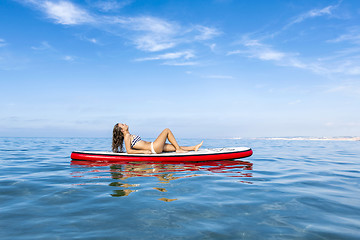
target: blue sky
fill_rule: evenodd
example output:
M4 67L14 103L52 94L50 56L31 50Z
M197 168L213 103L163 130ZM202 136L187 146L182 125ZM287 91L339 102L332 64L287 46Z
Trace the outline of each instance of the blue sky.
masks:
M200 0L196 1L96 0L71 1L35 0L1 0L0 8L0 136L79 136L110 137L113 125L117 122L126 122L132 131L145 137L155 137L165 127L171 128L178 137L187 138L302 136L360 136L360 1L353 0L301 1L272 1Z

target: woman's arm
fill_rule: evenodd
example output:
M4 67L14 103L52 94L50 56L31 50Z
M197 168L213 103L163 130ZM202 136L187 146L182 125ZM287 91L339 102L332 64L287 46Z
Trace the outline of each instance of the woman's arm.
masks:
M131 148L131 135L128 133L124 135L124 142L126 150L127 153L130 154L148 154L152 152L149 150L139 150Z

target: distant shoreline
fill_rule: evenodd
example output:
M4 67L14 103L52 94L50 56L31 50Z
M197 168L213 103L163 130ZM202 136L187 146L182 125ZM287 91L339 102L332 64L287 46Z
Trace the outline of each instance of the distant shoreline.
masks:
M183 138L179 137L179 140L184 140L188 139L195 140L203 139L214 140L219 139L240 140L272 140L301 141L360 141L360 137L229 137L221 138L223 137L213 138L198 138L200 137L194 138ZM78 138L80 139L87 138L111 139L111 136L102 136L98 137L86 136L80 136L76 137L72 136L60 136L62 137L54 136L51 137L47 136L0 136L0 139L13 138L23 138L28 139L35 138L52 139L61 138L65 139ZM153 137L142 137L147 140L153 139Z
M254 138L249 138L247 139L265 140L282 140L301 141L360 141L360 137L258 137ZM229 138L232 139L245 139L247 138Z

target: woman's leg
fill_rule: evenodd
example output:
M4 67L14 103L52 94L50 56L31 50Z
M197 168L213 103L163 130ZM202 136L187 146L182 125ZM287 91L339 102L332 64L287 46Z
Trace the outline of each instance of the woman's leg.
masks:
M197 151L201 146L203 142L200 143L200 144L192 146L180 146L180 148L186 151ZM163 152L172 152L176 151L175 147L171 144L169 144L165 143L163 150Z
M165 143L166 145L166 140L168 139L171 144L175 149L173 149L177 152L187 152L181 148L178 144L173 134L170 129L166 128L168 129L163 130L153 144L154 150L158 153L160 153L164 151ZM169 148L168 144L167 146L167 150Z
M202 141L200 144L193 146L180 146L183 150L190 151L197 151L200 147L202 145Z
M176 151L176 148L171 144L165 143L163 150L163 152L172 152Z
M180 148L186 151L198 151L198 149L202 146L203 142L203 140L201 143L193 146L180 146ZM176 148L171 144L165 143L163 148L163 152L172 152L176 151Z

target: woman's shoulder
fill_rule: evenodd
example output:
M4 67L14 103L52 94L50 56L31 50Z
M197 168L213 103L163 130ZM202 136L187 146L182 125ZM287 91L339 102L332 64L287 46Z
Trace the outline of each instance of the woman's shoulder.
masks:
M125 134L124 133L124 138L132 138L132 135L129 133Z

